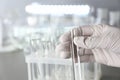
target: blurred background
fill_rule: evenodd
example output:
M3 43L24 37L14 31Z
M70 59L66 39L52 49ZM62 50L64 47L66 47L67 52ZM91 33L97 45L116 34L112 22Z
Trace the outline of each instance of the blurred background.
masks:
M27 64L32 63L29 61L35 61L33 60L35 59L31 60L26 59L26 56L37 56L37 58L45 57L49 58L50 57L58 57L59 55L55 53L54 52L55 47L58 42L58 39L61 34L69 30L74 27L79 26L90 24L106 24L111 25L116 27L120 27L120 0L0 0L0 80L55 80L53 79L39 79L35 78L35 79L29 77L34 73L30 73L31 68L31 66L29 70L29 65ZM110 67L104 65L100 65L102 77L98 80L120 80L120 68ZM61 80L65 80L66 79L59 79Z

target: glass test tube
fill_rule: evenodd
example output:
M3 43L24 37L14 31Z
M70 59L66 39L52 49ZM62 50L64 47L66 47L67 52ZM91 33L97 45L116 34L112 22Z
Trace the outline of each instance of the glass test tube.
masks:
M76 34L75 35L75 30L71 30L71 39L72 41L71 50L72 64L73 76L73 80L77 80L77 77L76 74L77 76L76 71L77 71L78 71L78 73L79 75L78 74L79 78L78 79L81 80L82 80L81 66L80 61L80 57L78 53L78 47L76 47L73 41L74 41L74 38ZM78 70L75 69L77 68L75 67L76 65L75 58L77 58L78 66Z

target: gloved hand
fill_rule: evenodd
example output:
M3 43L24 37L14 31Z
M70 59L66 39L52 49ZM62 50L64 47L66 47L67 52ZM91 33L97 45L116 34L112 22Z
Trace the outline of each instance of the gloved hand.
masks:
M85 26L79 27L74 29L76 36L74 39L74 41L75 45L79 47L79 51L78 51L82 62L96 61L96 62L111 66L120 67L120 29L106 25L87 25L89 26ZM69 58L70 56L70 51L71 39L71 35L70 31L64 34L60 37L60 44L57 46L56 51L64 58ZM86 37L87 36L89 37Z

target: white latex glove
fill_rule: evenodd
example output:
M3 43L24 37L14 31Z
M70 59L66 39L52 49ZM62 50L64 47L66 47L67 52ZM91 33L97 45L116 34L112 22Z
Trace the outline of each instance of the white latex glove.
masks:
M120 29L113 27L105 25L87 25L89 26L80 27L73 29L76 30L77 37L74 38L74 42L80 49L80 50L84 48L85 48L85 52L86 50L88 51L83 53L85 54L78 53L84 58L81 58L83 62L94 61L94 57L96 62L111 66L120 67ZM61 56L65 58L70 57L70 48L69 48L71 40L70 36L70 32L63 34L60 39L60 43L61 42L58 46L56 50L58 51L56 52L60 52ZM89 35L89 37L85 37L85 35ZM90 51L91 49L92 51L92 52Z

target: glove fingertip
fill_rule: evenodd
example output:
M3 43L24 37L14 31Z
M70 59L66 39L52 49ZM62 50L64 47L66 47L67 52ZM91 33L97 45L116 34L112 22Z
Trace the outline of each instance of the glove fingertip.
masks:
M75 45L78 45L78 37L75 37L74 40Z
M84 42L84 37L75 37L74 40L74 44L79 47L86 48L86 46Z
M71 35L70 31L62 35L61 36L59 39L60 43L61 42L71 41Z

